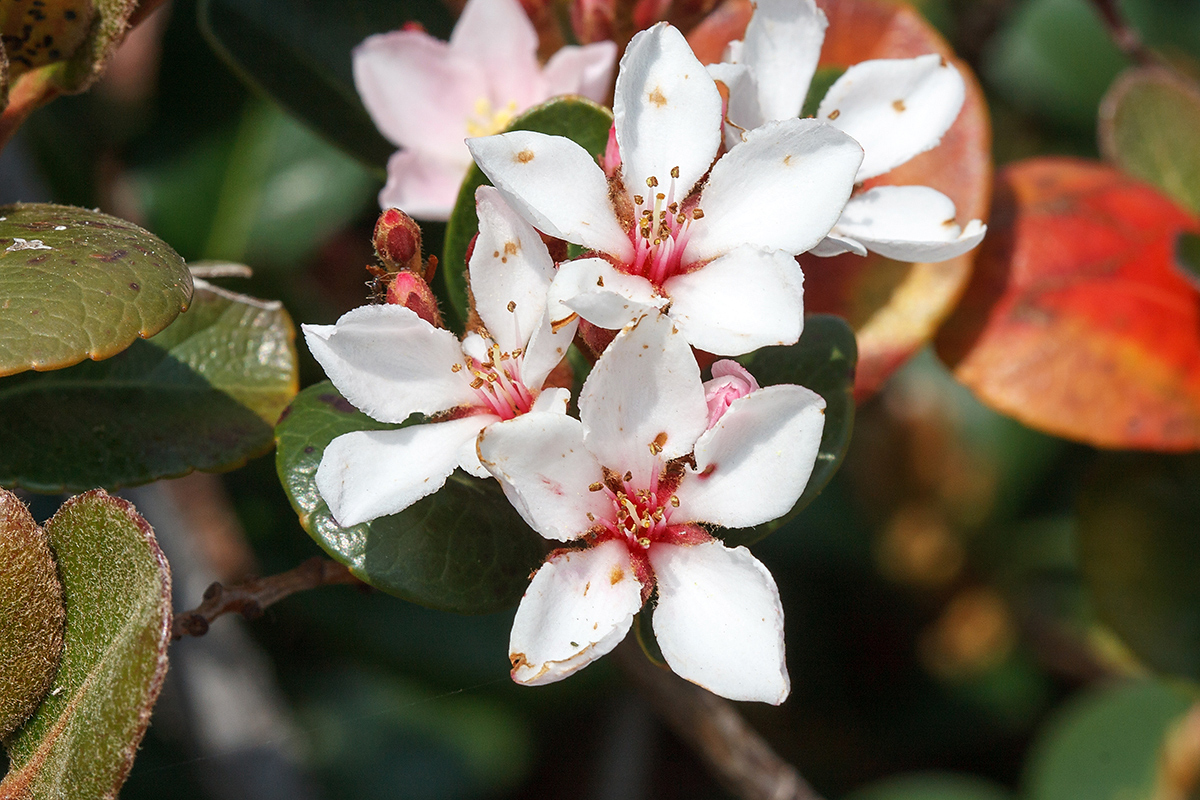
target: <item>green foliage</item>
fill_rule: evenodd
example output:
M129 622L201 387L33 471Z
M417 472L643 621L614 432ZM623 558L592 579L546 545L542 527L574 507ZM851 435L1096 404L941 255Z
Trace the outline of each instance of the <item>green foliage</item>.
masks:
M1158 682L1138 681L1097 688L1072 701L1061 710L1033 744L1024 782L1024 797L1028 800L1125 800L1159 796L1154 791L1162 743L1169 726L1186 712L1192 701L1187 695Z
M11 768L0 787L0 796L31 799L115 797L130 768L166 672L171 616L171 584L169 568L150 527L127 502L96 490L67 501L45 527L62 582L66 612L65 641L61 665L54 679L54 687L30 720L6 742Z
M125 349L137 338L151 337L166 327L188 304L192 294L192 279L182 259L162 240L133 224L95 211L47 204L19 204L0 207L0 293L5 298L0 313L0 376L31 369L52 371L87 359L106 359Z
M334 521L314 482L325 446L337 436L357 430L388 430L401 427L378 422L356 410L326 381L301 392L276 428L277 466L280 480L307 533L336 560L347 565L356 576L379 589L429 607L466 613L487 613L514 605L526 588L530 572L540 564L544 553L544 541L521 520L494 480L483 481L456 472L439 491L399 513L343 529Z
M200 24L211 45L245 81L279 102L282 106L327 138L364 162L382 170L395 147L380 135L357 96L351 71L350 50L369 35L397 29L410 20L422 23L433 33L445 37L450 28L448 11L435 0L416 0L400 3L389 0L340 0L334 4L320 0L201 0L198 7Z
M115 358L48 373L27 373L0 380L0 417L25 423L0 427L0 484L21 486L34 491L53 492L99 485L111 488L184 474L194 469L213 470L231 469L270 449L273 442L273 425L298 388L293 324L280 303L266 303L198 282L191 309L151 340L137 342Z
M528 130L570 138L594 156L603 155L613 118L610 111L582 97L569 96L552 99L527 111L513 121L506 130ZM447 224L441 269L452 307L460 320L467 320L466 255L468 246L478 231L478 220L475 204L475 191L479 186L490 184L478 166L472 166L461 187L455 207Z
M820 67L814 75L800 115L802 117L815 117L821 101L827 93L830 87L847 71L840 67Z
M1200 458L1193 456L1160 456L1145 454L1114 454L1101 457L1078 499L1079 510L1078 545L1081 566L1100 619L1111 627L1140 658L1155 670L1200 680L1200 561L1195 557L1200 550Z
M853 332L842 318L829 315L811 315L805 318L804 331L797 345L764 348L740 359L762 386L786 383L802 385L822 396L826 400L825 423L817 459L805 490L789 512L778 519L752 528L722 531L719 535L730 546L754 543L786 524L815 499L837 471L848 449L854 420L855 404L853 393L857 348Z
M28 718L49 690L62 653L64 612L61 588L45 535L18 497L0 489L0 562L5 566L0 572L0 738L6 737Z

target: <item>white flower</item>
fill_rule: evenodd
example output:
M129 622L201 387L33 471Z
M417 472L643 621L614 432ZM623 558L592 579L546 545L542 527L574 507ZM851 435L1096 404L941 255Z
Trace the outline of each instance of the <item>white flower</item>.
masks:
M551 97L564 94L579 94L603 103L609 88L617 46L611 42L561 48L542 69L537 62L537 33L517 0L469 0L447 44L418 30L401 30L369 37L352 52L355 86L378 129L401 150L389 159L387 184L378 197L381 207L399 207L415 217L432 220L447 220L471 160L462 140L503 130L518 113Z
M913 58L868 60L850 67L830 88L819 107L816 117L846 132L862 145L865 154L855 179L860 182L887 172L937 144L955 120L964 101L965 87L961 74L941 56L933 54ZM724 64L709 67L714 76L728 85L730 94L726 138L729 148L751 138L754 130L774 120L796 118L800 112L817 66L827 20L812 0L759 0L742 41L731 42ZM938 262L964 253L978 245L987 230L980 220L973 220L963 229L956 223L954 202L944 194L925 186L880 186L852 197L830 234L810 252L823 257L851 251L864 256L868 250L902 261Z
M774 519L791 509L807 482L817 454L824 420L824 400L802 386L782 385L747 391L711 419L706 394L715 399L730 384L721 376L704 385L689 345L666 317L652 312L619 334L592 370L580 399L580 421L566 416L530 415L489 427L479 438L479 456L527 522L548 539L586 543L586 548L555 551L535 575L517 611L510 641L513 679L523 684L558 681L613 649L628 632L633 617L656 587L658 600L653 617L654 632L669 666L683 677L727 698L782 703L790 690L784 655L782 610L773 577L744 547L727 548L700 526L747 527Z
M492 423L530 412L566 413L568 389L542 389L544 381L564 355L575 333L575 323L553 329L546 309L547 291L555 268L539 235L506 206L492 187L481 187L476 194L481 229L469 266L474 307L483 327L466 335L461 342L449 331L436 327L401 305L369 305L347 312L334 326L302 325L308 347L339 391L355 406L376 420L398 424L417 412L432 420L389 431L358 431L339 436L327 446L316 474L317 487L339 525L349 526L403 510L417 500L439 489L457 465L480 478L489 476L477 459L475 440L479 431Z
M690 344L712 353L736 355L769 345L795 343L802 329L802 276L793 256L818 244L836 221L851 191L862 153L851 137L820 121L792 119L759 127L743 144L714 163L721 144L721 99L715 84L677 30L663 23L635 35L622 59L615 89L614 124L622 164L620 179L611 182L585 149L566 138L519 131L467 141L475 160L512 207L539 230L597 252L598 256L561 264L551 295L594 325L617 330L651 308L668 313Z

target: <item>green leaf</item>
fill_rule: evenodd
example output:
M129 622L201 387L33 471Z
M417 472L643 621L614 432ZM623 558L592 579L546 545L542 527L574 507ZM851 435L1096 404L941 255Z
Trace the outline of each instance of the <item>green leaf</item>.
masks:
M0 738L6 737L28 718L49 690L62 654L64 614L62 590L46 538L21 500L11 493L0 489L0 562L5 566L0 572Z
M326 445L339 435L359 430L391 430L401 426L377 422L354 408L327 381L301 391L276 428L278 473L282 484L306 531L319 545L362 580L386 592L429 607L465 613L488 613L515 605L527 586L530 573L543 561L545 542L518 517L495 481L475 479L456 472L439 491L396 514L344 529L335 523L315 484L315 475Z
M875 783L851 793L844 800L1012 800L1014 796L992 782L971 776L951 773L927 772L898 776Z
M0 376L30 370L54 370L88 359L106 359L125 349L138 337L146 338L160 332L186 308L192 293L192 279L182 259L162 240L133 224L98 212L47 204L19 204L0 207L0 329Z
M834 83L845 73L846 69L842 67L835 67L828 66L818 68L814 75L804 102L800 117L815 117L820 103Z
M1200 289L1200 236L1186 232L1179 235L1176 240L1175 257L1176 266L1182 275L1196 287Z
M1154 789L1162 742L1170 725L1187 711L1192 701L1187 695L1158 682L1137 681L1103 687L1076 698L1060 711L1034 742L1026 772L1023 796L1030 800L1124 800L1155 797Z
M351 72L351 50L369 35L397 29L407 22L418 21L435 34L445 38L450 28L450 15L437 0L410 0L402 3L391 0L342 0L332 3L321 0L200 0L198 7L199 23L211 45L247 83L268 95L329 140L382 172L395 148L377 130L358 97Z
M0 787L0 796L22 798L88 798L115 797L129 770L165 676L171 624L171 583L169 567L148 524L128 502L95 490L67 501L45 527L63 584L66 615L64 652L53 688L32 718L6 742L11 768Z
M839 468L848 448L853 425L855 407L853 389L857 351L853 331L841 318L830 315L808 315L805 320L804 332L798 343L790 346L764 348L739 359L763 386L788 383L808 387L826 400L825 423L816 463L804 492L790 511L778 519L751 528L722 530L718 535L730 546L754 543L786 524L818 496Z
M1200 455L1176 456L1142 454L1103 454L1078 497L1078 549L1081 566L1099 618L1113 629L1139 658L1154 669L1200 681L1200 561L1195 557L1200 550Z
M1141 68L1128 71L1117 80L1107 94L1100 109L1099 138L1104 156L1129 173L1153 184L1191 211L1200 213L1200 89L1164 68Z
M48 373L28 373L0 380L0 419L21 420L23 424L0 426L0 485L19 485L33 491L52 492L97 485L111 488L185 474L195 469L211 471L235 468L273 445L273 425L296 392L298 379L293 325L282 306L231 293L198 281L193 306L157 337L137 342L115 358Z
M594 156L603 155L613 117L609 110L580 96L554 98L527 111L512 122L507 130L527 130L570 138ZM447 224L441 268L453 308L461 321L467 319L466 268L466 250L479 229L475 205L475 192L478 187L490 183L477 166L472 166L461 187L456 204Z

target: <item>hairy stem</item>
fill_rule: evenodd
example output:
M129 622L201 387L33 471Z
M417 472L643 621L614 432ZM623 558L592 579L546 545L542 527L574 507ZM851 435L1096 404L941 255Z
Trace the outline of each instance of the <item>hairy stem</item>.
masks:
M1136 31L1130 26L1119 8L1116 0L1092 0L1092 4L1100 15L1114 42L1124 54L1142 66L1161 64L1160 59L1144 44Z
M291 570L278 574L227 587L217 581L205 591L202 603L193 610L176 615L173 622L172 638L176 640L186 635L201 636L205 634L214 620L227 613L239 613L247 619L254 619L262 615L266 608L296 592L332 585L347 584L362 587L367 586L352 575L346 567L331 560L317 556L309 559Z
M699 753L725 788L744 800L821 800L820 796L803 778L794 767L779 757L765 740L749 725L733 704L652 664L644 655L633 637L629 637L612 652L624 672L643 693L668 726Z

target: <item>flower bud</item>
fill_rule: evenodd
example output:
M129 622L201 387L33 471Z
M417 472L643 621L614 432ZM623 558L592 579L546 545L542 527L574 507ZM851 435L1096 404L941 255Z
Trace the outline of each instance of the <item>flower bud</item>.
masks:
M760 389L758 382L744 367L732 360L721 360L714 363L712 367L713 378L703 384L708 412L708 428L712 428L720 419L734 401Z
M586 44L613 39L614 24L617 4L616 0L573 0L570 11L570 17L573 29L580 44Z
M379 217L375 227L373 241L376 255L389 272L409 271L430 279L425 274L425 269L421 259L421 231L416 222L405 213L394 207L384 211Z
M397 272L387 288L386 303L405 306L435 327L443 327L437 299L429 285L419 274L408 271Z
M600 159L600 165L607 177L611 179L616 175L617 171L621 164L621 160L616 133L615 124L610 127L605 153Z

